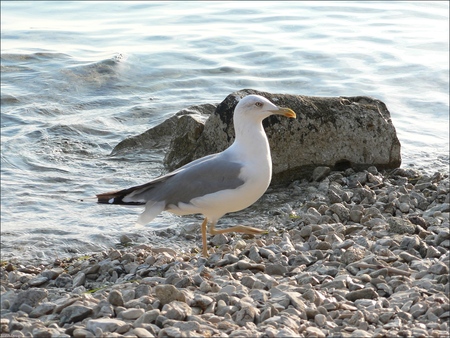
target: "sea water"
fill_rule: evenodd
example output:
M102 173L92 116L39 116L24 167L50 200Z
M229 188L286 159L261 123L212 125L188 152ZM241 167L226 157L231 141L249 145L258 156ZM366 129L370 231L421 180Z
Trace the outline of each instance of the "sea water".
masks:
M277 1L255 2L133 2L49 2L1 1L1 244L2 259L20 258L49 260L71 254L102 250L114 246L123 234L152 243L152 230L200 223L197 217L178 218L164 213L145 228L134 228L139 209L96 205L95 200L79 202L98 193L143 183L163 173L162 154L151 150L119 157L109 156L113 147L124 138L140 134L178 111L191 105L220 102L231 92L245 88L271 92L320 96L348 96L367 95L384 101L391 113L402 147L403 166L431 171L448 169L449 134L449 2L356 2L290 2Z

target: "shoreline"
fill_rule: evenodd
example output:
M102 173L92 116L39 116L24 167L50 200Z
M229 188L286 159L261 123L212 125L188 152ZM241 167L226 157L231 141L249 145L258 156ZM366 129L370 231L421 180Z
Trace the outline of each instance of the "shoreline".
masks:
M206 259L195 253L198 239L188 252L178 253L166 240L166 247L156 248L148 244L134 244L124 237L122 243L124 247L55 261L47 266L33 266L31 262L1 261L1 336L102 337L200 336L206 334L225 337L250 336L380 337L401 335L415 337L448 337L448 321L450 317L448 267L450 242L449 221L449 173L427 173L411 168L402 168L380 173L374 166L363 172L346 171L334 173L320 166L315 172L315 182L297 181L284 188L271 188L258 207L269 211L276 200L285 206L274 210L270 221L263 225L268 231L267 235L249 236L234 234L209 237L210 257ZM191 229L174 230L176 238L193 240L198 235L199 226Z
M98 253L111 248L120 249L134 242L155 246L161 242L173 244L181 251L188 251L193 247L200 245L199 237L196 232L202 221L202 217L191 215L181 217L179 222L174 221L175 225L155 228L146 227L139 231L129 225L127 230L119 231L114 238L109 238L100 244L86 241L83 246L77 247L75 242L73 252L68 251L59 251L52 257L48 257L48 252L44 252L45 248L35 247L30 243L30 248L40 254L26 257L25 252L11 251L9 247L1 252L3 257L7 256L2 261L11 262L24 265L30 264L47 265L52 263L55 259L60 258L64 259L79 256ZM264 222L272 222L273 217L268 210L273 209L283 209L282 202L269 205L263 206L262 202L265 198L278 200L277 194L284 197L287 186L280 184L270 187L260 200L253 205L241 211L228 214L221 218L218 227L225 226L232 226L249 220L248 225L252 226L256 223L259 227ZM412 169L424 175L431 176L437 172L444 173L449 172L449 156L443 154L436 159L422 160L418 165L410 153L408 159L400 169L405 170ZM293 202L287 197L283 201L285 205ZM189 232L188 237L180 236L179 232ZM261 216L258 210L264 210L267 215ZM130 225L135 216L131 215ZM417 153L415 157L420 157Z

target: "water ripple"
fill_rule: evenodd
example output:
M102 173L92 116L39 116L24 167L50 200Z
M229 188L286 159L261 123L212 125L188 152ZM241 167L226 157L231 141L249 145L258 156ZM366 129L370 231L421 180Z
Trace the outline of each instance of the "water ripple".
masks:
M2 253L7 259L17 255L43 260L76 252L96 251L116 245L121 234L138 235L140 241L151 241L155 234L134 229L133 224L139 209L119 208L113 210L96 204L87 199L96 193L142 183L163 173L161 150L148 149L139 152L110 155L115 145L126 137L140 134L183 108L200 103L218 103L231 92L245 87L272 92L322 96L367 95L381 99L388 105L402 145L404 163L431 169L448 166L449 59L448 24L448 2L206 2L193 3L173 2L117 2L112 6L106 2L3 2L2 7L1 99ZM152 224L153 230L191 222L196 218L177 218L163 214Z

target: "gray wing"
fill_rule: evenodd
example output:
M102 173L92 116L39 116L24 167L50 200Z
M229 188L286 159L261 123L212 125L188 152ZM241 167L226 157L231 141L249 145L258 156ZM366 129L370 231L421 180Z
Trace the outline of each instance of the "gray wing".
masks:
M223 153L220 153L207 156L189 163L173 172L158 178L146 184L115 192L97 195L100 203L125 204L144 204L148 201L165 201L165 206L173 204L176 205L181 202L188 203L194 198L213 193L221 190L234 189L244 184L243 180L238 177L243 166L241 163L233 162Z

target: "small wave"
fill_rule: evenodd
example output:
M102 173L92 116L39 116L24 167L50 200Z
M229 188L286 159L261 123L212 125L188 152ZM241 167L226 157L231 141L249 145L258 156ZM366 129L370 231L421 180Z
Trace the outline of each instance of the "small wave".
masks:
M118 65L122 63L127 58L122 54L118 54L109 58L100 61L92 62L85 64L72 66L65 69L70 71L74 74L81 76L85 75L87 77L91 77L96 74L101 74L105 75L110 74L115 74L117 70Z
M1 54L1 58L2 62L5 61L43 61L51 59L66 59L71 57L67 54L55 52L37 52L35 53L18 54L10 53L3 53Z

